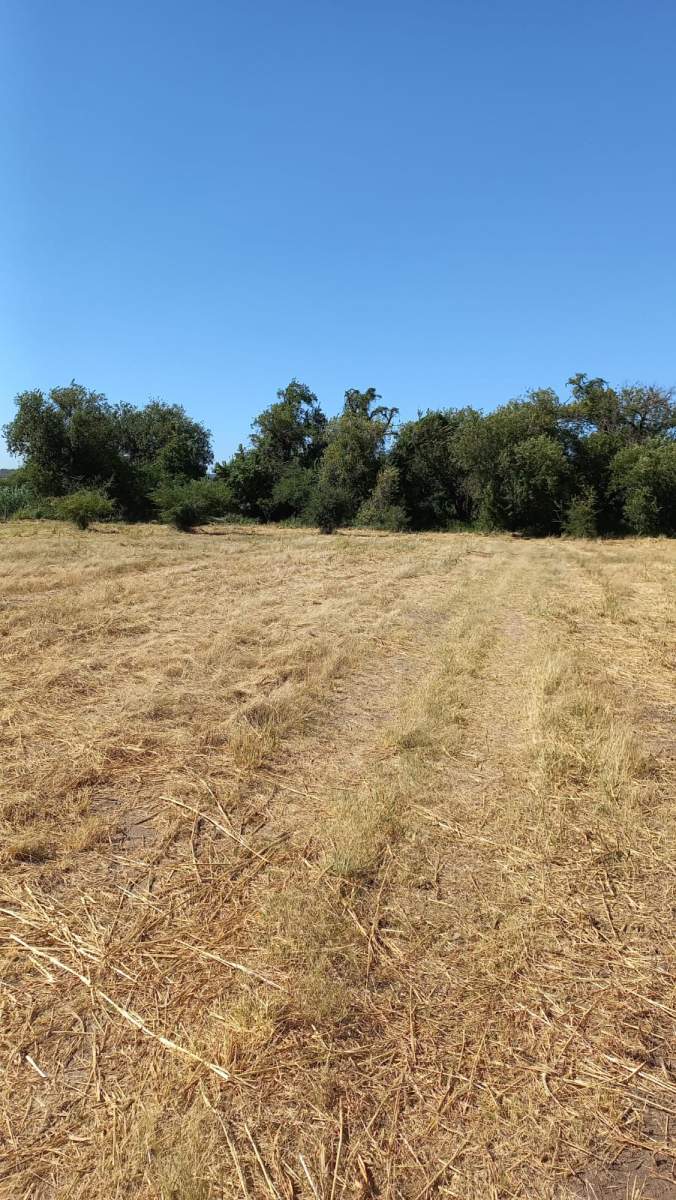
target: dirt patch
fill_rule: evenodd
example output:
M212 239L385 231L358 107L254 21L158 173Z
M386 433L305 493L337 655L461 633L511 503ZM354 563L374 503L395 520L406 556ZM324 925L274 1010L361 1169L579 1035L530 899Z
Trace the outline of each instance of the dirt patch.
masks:
M645 1148L638 1145L626 1149L610 1167L597 1169L591 1168L567 1191L570 1196L580 1200L631 1200L635 1197L641 1200L676 1200L676 1143L673 1138L668 1116L649 1109L645 1114L636 1137L637 1142L646 1141Z

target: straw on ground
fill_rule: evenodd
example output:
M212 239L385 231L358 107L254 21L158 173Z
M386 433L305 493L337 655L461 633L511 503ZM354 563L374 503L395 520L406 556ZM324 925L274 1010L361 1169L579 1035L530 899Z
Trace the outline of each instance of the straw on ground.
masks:
M454 1197L470 1200L645 1194L669 1184L676 1099L673 1054L674 747L673 734L676 551L668 541L567 542L456 535L319 535L303 530L220 528L189 537L154 527L106 527L83 534L43 522L10 524L0 531L3 760L1 803L3 1119L0 1190L10 1197L225 1198Z

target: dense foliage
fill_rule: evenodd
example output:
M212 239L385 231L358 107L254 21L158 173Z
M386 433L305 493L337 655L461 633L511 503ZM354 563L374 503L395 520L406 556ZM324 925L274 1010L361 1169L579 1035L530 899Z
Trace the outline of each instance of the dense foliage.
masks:
M81 530L85 530L95 521L109 520L114 514L114 506L112 502L101 490L94 488L89 488L73 492L56 499L54 503L55 515L61 519L71 521Z
M542 535L676 534L676 405L672 392L655 386L633 385L615 389L602 380L579 374L569 380L570 396L563 402L551 389L536 390L485 415L471 408L419 412L417 418L395 426L396 409L383 406L375 389L346 391L341 413L327 419L315 394L296 380L277 393L277 400L256 418L249 443L207 475L213 459L210 433L178 406L154 401L140 409L124 404L113 406L104 397L77 384L18 395L16 416L4 429L9 450L24 459L24 466L0 481L0 517L28 515L68 516L82 526L115 513L126 519L162 519L185 531L216 517L317 524L325 533L349 524L392 530L445 529L465 525Z
M67 387L52 388L47 397L39 390L25 392L16 397L16 416L4 429L8 450L24 459L20 482L28 484L36 496L63 496L78 490L103 489L124 518L141 520L155 514L151 493L166 477L192 479L203 477L213 459L209 431L188 417L182 408L153 401L141 410L126 404L112 406L105 397L73 382Z

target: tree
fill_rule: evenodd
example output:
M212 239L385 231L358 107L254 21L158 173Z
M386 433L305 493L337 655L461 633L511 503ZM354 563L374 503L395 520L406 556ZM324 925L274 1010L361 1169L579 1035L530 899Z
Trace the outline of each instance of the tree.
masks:
M307 467L298 462L290 462L283 466L278 477L273 485L268 512L274 515L274 519L280 520L291 517L301 517L306 511L311 500L317 477L317 466Z
M52 388L47 397L40 391L25 392L16 397L17 413L4 430L9 450L25 458L24 477L38 495L60 496L81 489L104 489L126 517L135 518L152 516L151 490L165 477L194 479L203 477L212 459L210 434L201 424L188 417L182 407L154 400L141 410L127 404L112 406L104 395L89 390L73 381L67 388Z
M563 525L563 532L571 537L580 538L595 538L598 534L598 511L597 498L593 488L585 487L580 493L572 498L568 507Z
M454 451L454 440L463 421L474 415L468 409L458 412L429 410L424 414L419 413L416 420L407 422L400 427L390 454L390 461L398 470L400 496L413 529L445 528L453 520L467 520L471 515L471 502L464 485L463 474Z
M341 415L328 424L328 443L319 468L316 486L309 510L317 524L327 532L352 521L361 505L373 491L380 468L384 465L386 445L391 433L391 425L397 410L378 405L379 397L373 387L363 392L350 388L345 394L345 402Z
M375 404L381 397L372 386L362 392L357 389L349 389L345 392L344 401L344 414L363 418L383 425L388 433L398 412L397 408Z
M27 507L33 498L32 490L27 483L15 483L10 479L1 479L0 484L0 520L5 521Z
M17 416L3 429L10 453L24 457L26 481L40 494L61 495L79 486L105 484L115 475L119 462L119 451L114 410L103 395L86 389L74 381L67 387L52 388L47 397L39 390L23 392L16 397Z
M293 379L287 387L276 392L278 399L254 420L250 448L240 446L230 462L217 465L217 477L226 478L232 488L234 500L242 513L263 520L279 520L286 517L300 515L307 504L315 482L317 464L325 447L327 420L316 397L307 386Z
M191 479L203 478L213 460L210 433L202 424L188 417L183 407L176 404L170 405L155 399L140 409L125 403L115 409L120 451L126 461L135 466L153 465L161 475Z
M627 385L618 390L614 389L601 378L589 379L586 374L578 373L568 380L573 399L564 408L562 415L578 432L587 435L596 432L615 436L624 445L639 444L652 438L671 434L676 428L676 405L673 389L666 389L653 385Z
M458 427L453 442L453 455L463 475L463 484L478 520L485 527L515 530L522 529L541 534L558 532L568 500L571 454L574 437L560 422L560 405L556 394L547 388L530 393L525 400L515 400L485 416L469 410Z
M215 469L218 486L205 478L212 459L210 433L181 407L153 400L140 410L128 404L111 405L105 396L73 382L66 387L22 392L16 399L16 414L4 430L9 450L25 459L0 504L0 515L55 515L61 498L83 493L59 511L91 510L97 495L128 520L160 516L184 529L229 511L264 521L292 518L316 522L325 532L353 522L386 529L446 528L455 521L474 521L481 527L551 535L594 536L627 532L665 534L676 533L676 403L673 392L655 385L633 384L614 389L604 379L578 374L570 377L570 398L563 404L551 389L539 389L485 414L471 409L428 411L394 430L397 409L385 406L374 388L346 390L341 414L328 421L311 389L294 378L253 422L250 442Z
M539 434L505 449L499 458L500 500L507 529L520 530L536 535L546 535L560 530L568 498L568 483L570 475L570 465L560 443L546 434Z
M561 409L561 424L572 433L574 440L574 463L577 486L585 495L594 497L595 521L599 533L606 534L621 531L626 522L621 491L616 485L614 460L625 448L642 445L655 438L670 439L676 427L676 406L672 391L652 385L628 385L616 390L601 378L589 378L580 372L568 380L572 397Z
M645 443L624 448L613 459L611 488L621 501L624 521L631 532L646 535L676 535L676 441L654 439Z
M135 518L147 518L154 513L152 493L162 480L197 480L204 477L213 459L210 433L202 424L188 417L182 406L165 404L156 398L140 409L127 404L117 406L116 414L120 452L120 466L111 487L111 492L129 515Z
M231 489L234 508L241 515L264 521L268 519L269 502L275 482L274 469L255 448L246 448L240 444L232 459L228 463L216 464L216 478L227 483Z
M325 444L326 417L315 394L305 385L293 379L285 389L279 389L277 393L278 400L255 419L251 439L252 445L265 457L275 463L297 462L304 466L312 466L322 452Z

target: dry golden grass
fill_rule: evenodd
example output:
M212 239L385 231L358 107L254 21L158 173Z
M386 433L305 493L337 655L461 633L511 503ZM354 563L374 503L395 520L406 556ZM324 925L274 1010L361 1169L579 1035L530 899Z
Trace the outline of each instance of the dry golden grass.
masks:
M675 1117L673 912L675 864L673 712L676 548L665 541L578 543L457 535L317 535L308 531L232 528L187 537L159 527L103 528L81 534L58 525L18 523L0 527L3 769L0 790L3 955L0 980L4 1080L0 1194L15 1198L182 1200L396 1197L401 1200L674 1196L671 1126Z

